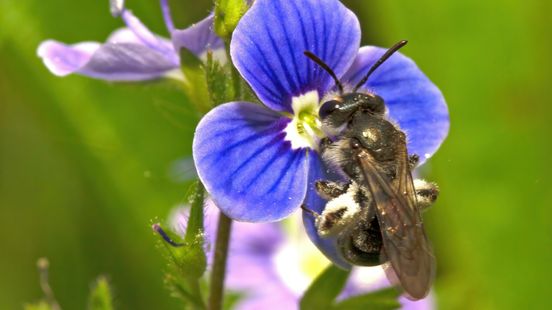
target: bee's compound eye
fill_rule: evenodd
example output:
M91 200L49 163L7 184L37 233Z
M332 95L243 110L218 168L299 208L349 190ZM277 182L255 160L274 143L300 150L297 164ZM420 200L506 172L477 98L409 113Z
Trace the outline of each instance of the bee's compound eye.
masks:
M374 105L372 109L373 109L374 112L381 114L385 113L385 106L383 98L377 95L375 95Z
M319 110L319 117L322 119L324 119L335 111L340 107L340 102L336 100L331 100L322 104L322 105Z
M359 142L356 138L353 139L351 139L350 144L351 148L354 149L359 149L361 146L360 140Z

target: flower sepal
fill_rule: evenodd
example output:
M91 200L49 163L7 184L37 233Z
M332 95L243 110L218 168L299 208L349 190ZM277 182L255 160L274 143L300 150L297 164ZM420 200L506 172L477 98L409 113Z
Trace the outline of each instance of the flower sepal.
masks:
M236 90L233 86L233 81L230 77L232 73L232 68L229 62L224 63L217 60L214 54L209 52L207 55L207 59L204 65L206 80L212 106L216 106L233 100L237 97Z
M182 49L179 51L181 62L180 68L185 78L182 85L185 93L191 103L202 115L209 111L213 107L208 89L206 71L200 60L188 50Z
M202 62L189 51L183 49L180 51L181 65L182 72L185 77L183 84L185 93L190 101L202 115L206 113L219 104L230 101L235 97L235 90L232 83L231 74L231 64L224 61L220 61L213 51L209 50L206 54L206 59Z
M181 227L185 234L181 237L171 231L163 229L158 223L152 225L152 230L160 236L158 240L158 247L163 253L167 261L167 268L165 276L165 282L167 286L172 292L174 296L178 296L187 304L193 305L193 308L205 308L205 302L202 298L199 289L200 280L207 269L207 258L204 247L205 242L203 210L204 198L204 187L197 181L188 192L188 200L190 204L190 211L184 223L186 227Z

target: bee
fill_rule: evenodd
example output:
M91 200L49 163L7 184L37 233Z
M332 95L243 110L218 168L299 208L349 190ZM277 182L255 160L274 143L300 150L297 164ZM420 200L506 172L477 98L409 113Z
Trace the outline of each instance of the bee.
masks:
M343 183L324 180L316 181L316 192L328 202L320 215L303 205L303 209L315 216L315 224L318 234L323 237L336 236L339 253L352 265L368 266L383 265L387 276L392 283L400 285L408 298L415 300L425 297L429 291L435 274L435 259L422 222L421 211L431 205L437 198L439 191L437 185L421 180L413 180L412 172L420 158L416 155L408 155L405 133L385 116L386 107L383 98L373 93L358 91L372 73L394 53L408 42L403 40L391 47L369 70L359 83L349 92L344 92L343 86L332 70L317 56L308 51L303 53L328 72L334 79L339 93L327 100L320 106L319 113L323 129L332 138L323 138L320 144L320 153L325 164L335 168L349 180Z

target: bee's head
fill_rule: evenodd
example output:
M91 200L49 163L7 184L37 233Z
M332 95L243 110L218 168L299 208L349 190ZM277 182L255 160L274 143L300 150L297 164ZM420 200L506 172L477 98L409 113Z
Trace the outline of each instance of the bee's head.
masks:
M356 91L365 84L372 73L394 53L407 44L407 40L401 40L388 50L370 67L365 75L356 85L350 93L345 93L343 85L333 70L322 60L310 51L304 51L304 54L327 72L332 77L335 82L339 95L323 103L319 110L319 116L326 128L331 131L330 134L335 135L351 118L355 112L360 111L367 112L373 115L383 115L385 111L384 103L382 98L374 94L368 93L360 93Z
M379 96L367 93L350 93L339 96L327 101L322 104L319 110L319 116L323 123L335 128L339 127L348 122L356 111L360 111L367 112L373 115L383 115L385 112L385 107L383 99Z

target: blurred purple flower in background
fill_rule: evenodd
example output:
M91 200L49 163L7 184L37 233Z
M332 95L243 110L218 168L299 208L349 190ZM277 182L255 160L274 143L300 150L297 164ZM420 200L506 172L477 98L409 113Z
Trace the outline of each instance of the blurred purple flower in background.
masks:
M186 29L175 29L171 16L167 0L161 0L161 7L165 23L171 39L161 37L153 33L135 16L124 6L124 1L111 0L111 11L114 16L120 16L127 27L114 31L103 44L96 42L85 42L69 45L53 40L48 40L41 43L37 52L52 73L59 76L64 76L74 73L100 79L114 81L135 81L155 79L165 77L182 79L179 52L181 48L185 48L201 59L205 59L207 50L211 50L219 57L224 54L224 46L222 40L213 33L213 15L209 16L198 23Z
M235 222L231 236L226 279L226 286L228 290L244 295L235 308L240 310L267 309L298 309L299 300L307 288L317 275L323 271L330 263L312 244L305 235L301 228L301 221L299 216L294 216L281 223L254 223ZM391 286L390 285L381 266L380 267L354 268L345 289L337 299L340 300ZM205 209L206 244L214 244L219 210L208 200ZM180 235L184 237L189 209L185 207L178 207L171 216L172 229ZM399 299L404 309L433 309L433 298L431 294L424 299L413 303L405 298ZM206 245L209 264L212 262L214 252L211 246Z
M335 73L345 85L356 84L378 58L384 53L386 49L370 46L360 47L360 27L356 15L336 0L257 0L242 18L233 34L230 49L233 63L266 107L248 102L230 102L216 107L203 118L197 128L193 146L194 159L199 177L217 205L227 216L240 221L257 222L276 221L287 217L303 203L316 212L321 212L326 203L314 191L314 181L329 178L317 151L319 139L325 136L321 129L318 113L319 104L333 91L334 81L330 75L304 55L304 51L310 51L322 59ZM388 111L388 117L407 133L409 153L419 154L422 163L436 151L448 133L449 121L447 106L440 91L419 69L414 62L400 53L395 53L379 68L361 88L383 97ZM311 239L334 263L345 268L350 267L337 253L334 238L319 238L312 215L308 214L304 218L304 224Z

